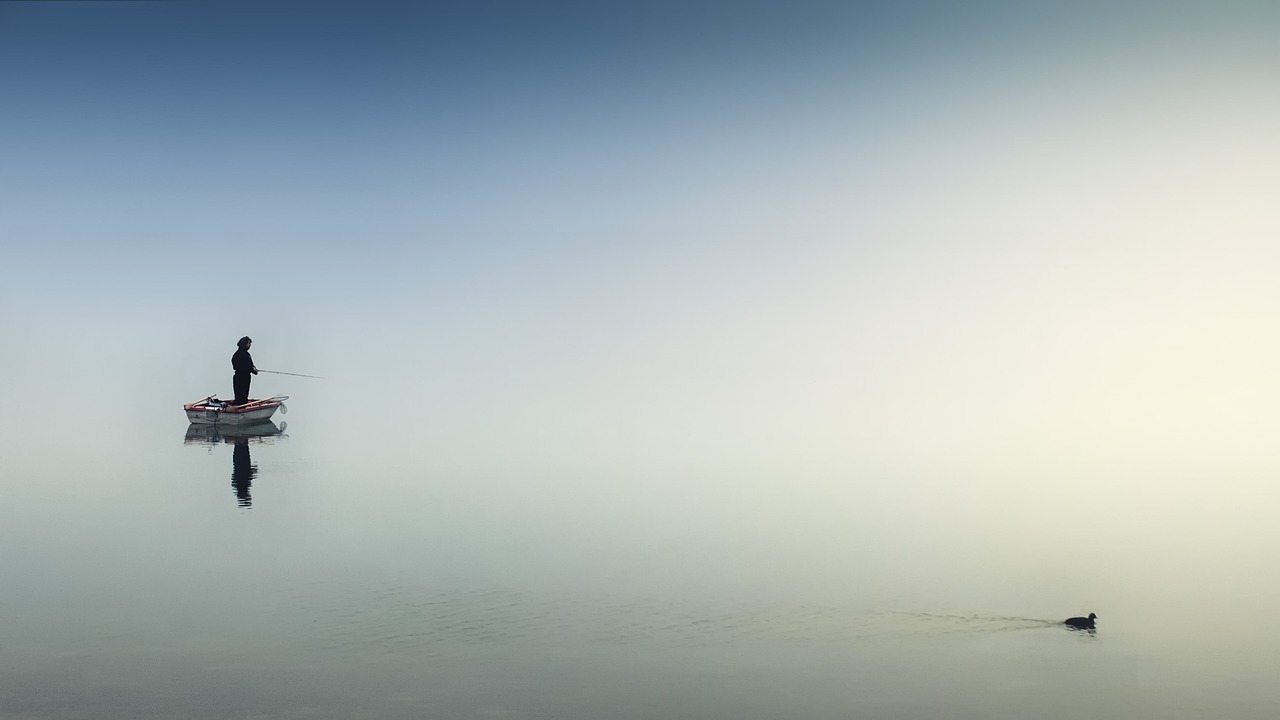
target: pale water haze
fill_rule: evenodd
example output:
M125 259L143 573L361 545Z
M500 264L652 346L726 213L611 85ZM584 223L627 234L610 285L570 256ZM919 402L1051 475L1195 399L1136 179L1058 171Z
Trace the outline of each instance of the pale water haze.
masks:
M475 3L0 3L0 546L0 718L50 718L1273 718L1280 701L1277 454L1280 275L1280 9L1264 3ZM288 395L287 410L249 434L188 425L180 405L210 394L232 396L230 356L248 334L258 368L326 377L258 374L253 396ZM1094 612L1097 631L1071 631L1061 621Z

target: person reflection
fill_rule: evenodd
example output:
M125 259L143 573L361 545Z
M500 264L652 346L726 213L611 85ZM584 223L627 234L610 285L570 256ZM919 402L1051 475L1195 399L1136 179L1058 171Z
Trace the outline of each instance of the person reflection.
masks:
M233 455L232 487L239 506L246 508L251 507L251 498L250 491L252 480L257 476L257 466L252 464L247 437L234 440Z

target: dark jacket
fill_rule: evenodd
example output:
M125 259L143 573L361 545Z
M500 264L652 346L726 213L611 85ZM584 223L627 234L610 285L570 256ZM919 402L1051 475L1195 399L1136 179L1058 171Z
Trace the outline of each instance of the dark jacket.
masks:
M246 348L239 348L233 355L231 360L235 374L251 374L254 370L254 364L250 354Z

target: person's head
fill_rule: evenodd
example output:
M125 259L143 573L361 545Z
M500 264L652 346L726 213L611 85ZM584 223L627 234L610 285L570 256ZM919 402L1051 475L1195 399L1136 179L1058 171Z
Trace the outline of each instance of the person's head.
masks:
M252 340L247 336L243 336L238 342L238 347L245 349L249 348L252 344Z

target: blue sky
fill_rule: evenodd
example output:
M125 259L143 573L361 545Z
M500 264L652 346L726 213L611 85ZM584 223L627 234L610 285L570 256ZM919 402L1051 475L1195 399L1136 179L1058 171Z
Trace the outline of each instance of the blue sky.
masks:
M173 235L296 262L299 248L326 248L345 261L387 262L376 253L483 243L588 243L638 226L650 229L649 243L676 230L743 232L763 223L805 226L833 204L871 215L885 195L909 196L908 183L929 179L928 163L997 167L1011 148L1050 153L1053 141L1106 141L1092 134L1111 101L1119 133L1148 94L1153 108L1235 70L1245 83L1274 77L1274 58L1264 54L1276 16L1262 5L1230 8L1158 3L1124 9L1076 4L1046 12L1009 4L793 4L711 3L252 4L192 3L10 3L2 19L5 182L10 233L83 250L110 243L110 255L126 259L131 249L171 270L191 261ZM336 260L320 253L313 260L321 268Z
M427 3L3 3L0 7L0 235L0 330L27 339L5 357L9 372L38 373L85 356L125 363L140 349L195 396L223 379L234 340L246 332L277 369L360 378L452 409L509 403L571 435L611 408L627 410L616 422L658 449L707 427L722 428L707 452L732 452L771 438L823 459L854 435L868 448L904 447L932 432L942 453L1014 443L1044 449L1065 435L1106 457L1111 436L1136 426L1152 447L1176 446L1205 429L1195 421L1271 385L1264 367L1280 346L1262 327L1280 306L1275 294L1278 82L1280 11L1270 3ZM676 415L674 430L644 432ZM952 427L988 428L946 438ZM481 416L463 428L495 427Z

